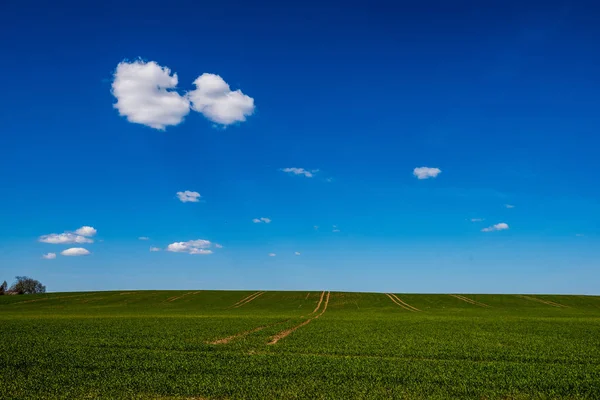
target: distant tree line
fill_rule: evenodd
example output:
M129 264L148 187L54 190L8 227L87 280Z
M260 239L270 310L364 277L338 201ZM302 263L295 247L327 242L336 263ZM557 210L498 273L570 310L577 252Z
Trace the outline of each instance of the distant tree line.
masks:
M37 280L30 278L26 276L16 276L16 281L9 289L6 280L0 286L0 295L11 294L27 294L46 293L46 286L42 285L42 283Z

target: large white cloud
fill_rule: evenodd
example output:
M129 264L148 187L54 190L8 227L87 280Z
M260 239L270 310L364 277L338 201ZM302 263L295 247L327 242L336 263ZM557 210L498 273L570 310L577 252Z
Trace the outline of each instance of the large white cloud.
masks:
M174 91L178 83L177 74L171 72L169 68L161 66L154 61L146 62L138 60L133 62L124 61L119 63L115 71L112 86L112 93L117 100L114 106L121 116L125 116L130 122L141 124L163 131L167 126L178 125L190 111L190 104L188 98Z
M186 202L198 202L201 197L201 196L198 192L186 190L186 191L181 192L177 192L177 196L180 201L185 203Z
M87 249L83 248L70 248L61 252L61 255L66 256L83 256L91 254Z
M167 246L166 251L173 252L180 252L192 254L210 254L214 253L209 248L213 245L210 241L202 239L192 240L185 242L178 242L172 243Z
M306 177L311 178L315 175L313 174L316 173L320 170L310 170L310 171L303 168L291 167L287 168L282 168L281 171L291 174L296 175L302 175Z
M76 230L75 233L82 236L91 237L95 235L96 235L97 231L96 229L90 226L82 226L82 227Z
M204 73L193 82L197 89L188 92L187 96L191 102L192 109L203 114L207 119L218 124L227 125L245 121L247 116L253 114L255 108L254 103L254 99L246 95L239 90L232 91L227 83L218 75L208 73Z
M417 177L419 179L425 179L434 178L438 176L442 171L438 168L422 167L418 167L413 170L413 175Z
M56 257L56 253L48 253L41 256L45 259L55 259Z
M494 231L507 230L509 229L509 225L505 223L500 223L496 224L486 228L484 228L480 231L485 232L490 232Z

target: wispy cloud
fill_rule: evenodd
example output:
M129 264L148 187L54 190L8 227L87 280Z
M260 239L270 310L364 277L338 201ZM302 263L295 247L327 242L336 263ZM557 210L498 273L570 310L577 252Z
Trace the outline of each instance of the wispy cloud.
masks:
M338 225L333 225L332 233L333 232L340 232L340 229L336 226Z
M151 252L157 252L161 251L161 249L157 247L150 247L149 250Z
M223 245L216 243L215 242L214 247L219 249L223 248Z
M255 223L264 223L268 224L271 223L272 220L270 218L262 217L260 218L255 218L252 220L254 224Z
M505 204L505 208L510 209L516 208L515 207L515 206L510 204Z
M296 256L300 256L301 254L301 253L296 251L295 253L294 251L294 255Z
M149 237L142 236L137 238L139 239L137 240L141 240L146 241L150 239Z
M433 178L437 177L442 171L438 168L422 167L418 167L413 169L413 175L419 179L419 180Z
M276 255L275 253L269 253L268 256L273 257L277 256Z
M91 254L87 249L83 248L70 248L61 252L61 255L66 256L85 256Z
M204 255L211 254L214 252L209 248L213 245L210 241L202 239L192 240L185 242L178 242L172 243L167 246L166 251L173 252L178 252L192 254L199 254Z
M485 220L482 218L471 218L470 221L473 222L481 222Z
M489 232L496 231L507 230L509 229L509 225L505 223L500 223L496 224L486 228L484 228L480 231L485 232Z
M47 259L55 259L56 257L56 253L47 253L42 256L42 258Z
M296 175L302 175L306 177L311 178L319 171L318 169L312 170L307 170L303 168L291 167L287 168L282 168L281 171L282 171L289 174Z
M187 191L181 191L176 193L178 198L181 202L199 202L201 196L198 192L186 190Z

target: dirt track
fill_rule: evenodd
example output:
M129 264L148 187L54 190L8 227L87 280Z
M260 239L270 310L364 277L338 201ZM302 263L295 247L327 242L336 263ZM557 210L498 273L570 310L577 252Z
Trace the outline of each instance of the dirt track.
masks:
M491 307L490 306L486 304L476 301L461 295L451 294L449 295L465 302L482 307L487 308Z

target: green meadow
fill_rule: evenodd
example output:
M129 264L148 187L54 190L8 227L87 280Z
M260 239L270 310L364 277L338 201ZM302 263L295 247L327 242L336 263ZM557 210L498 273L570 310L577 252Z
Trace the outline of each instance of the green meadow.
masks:
M136 291L132 292L58 293L22 296L0 296L0 399L244 399L355 399L600 399L600 296L389 294L377 293L216 291Z

